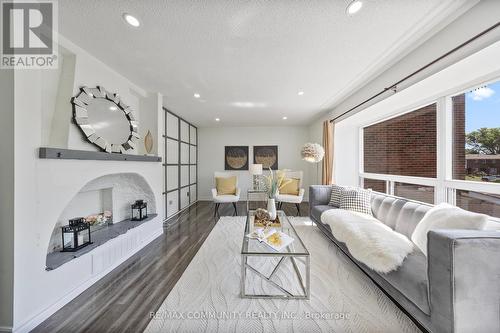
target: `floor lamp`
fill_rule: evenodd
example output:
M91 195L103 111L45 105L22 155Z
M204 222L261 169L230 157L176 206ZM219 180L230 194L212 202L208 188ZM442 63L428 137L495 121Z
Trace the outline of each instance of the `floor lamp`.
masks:
M307 143L302 147L301 151L301 155L303 160L308 162L311 163L316 163L316 181L318 181L319 175L319 163L323 160L325 152L323 147L320 144L316 143Z

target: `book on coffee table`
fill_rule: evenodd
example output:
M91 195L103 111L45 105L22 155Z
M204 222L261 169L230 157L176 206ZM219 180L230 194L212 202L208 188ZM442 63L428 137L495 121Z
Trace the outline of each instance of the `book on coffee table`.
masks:
M286 234L273 228L267 229L262 228L258 228L253 232L246 235L248 238L255 239L267 245L273 249L280 252L293 242L295 239Z
M280 231L276 231L276 232L266 237L263 241L266 244L275 250L280 252L284 249L294 241L294 239L288 235Z

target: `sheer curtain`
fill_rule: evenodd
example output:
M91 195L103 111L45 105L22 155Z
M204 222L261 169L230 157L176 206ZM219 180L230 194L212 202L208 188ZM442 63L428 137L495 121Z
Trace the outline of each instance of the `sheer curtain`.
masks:
M332 184L333 180L333 166L334 148L333 144L334 130L334 122L330 122L328 119L323 122L323 146L325 151L325 155L322 164L322 185L328 185Z

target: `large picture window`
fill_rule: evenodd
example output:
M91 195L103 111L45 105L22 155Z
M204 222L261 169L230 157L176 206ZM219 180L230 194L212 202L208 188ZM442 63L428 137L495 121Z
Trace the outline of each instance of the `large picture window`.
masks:
M361 129L360 186L384 193L433 204L448 202L470 211L487 214L500 220L500 80L490 83L486 83L449 96L442 96L433 103L409 112L371 124Z

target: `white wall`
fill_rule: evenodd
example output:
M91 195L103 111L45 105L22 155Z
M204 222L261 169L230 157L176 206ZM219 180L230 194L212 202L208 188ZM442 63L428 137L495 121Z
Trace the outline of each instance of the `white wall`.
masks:
M300 150L303 144L309 141L308 127L213 127L209 128L198 128L199 140L199 169L198 173L199 191L199 200L211 200L211 188L213 188L214 176L214 171L224 171L224 146L249 146L249 162L253 163L253 146L264 145L278 145L278 165L279 169L285 169L300 170L304 171L304 182L303 186L306 190L306 196L308 192L307 189L310 182L310 175L309 164L301 159ZM236 171L239 175L239 184L242 191L242 198L246 200L246 189L251 187L251 176L248 171Z
M2 106L0 126L0 150L1 154L0 163L0 188L1 192L0 201L0 332L5 330L12 325L13 313L13 306L14 254L14 70L0 69L0 99Z
M109 161L49 160L38 159L38 148L52 138L51 130L67 132L57 137L61 145L71 149L96 150L91 144L86 142L74 124L65 122L58 127L49 105L57 105L58 102L43 95L45 85L57 83L57 76L49 82L45 80L48 70L15 70L15 89L15 182L14 297L14 329L28 330L41 319L55 311L68 294L92 279L93 275L89 259L81 259L81 267L68 263L52 271L45 271L45 255L53 229L61 212L80 189L91 180L107 174L124 173L137 173L144 177L153 190L160 219L164 218L163 189L163 169L160 163ZM59 41L64 49L75 57L74 75L62 75L67 78L59 81L71 85L71 90L74 95L81 86L103 85L107 90L119 93L126 102L134 108L139 119L152 119L145 122L151 126L160 118L161 106L161 98L155 94L149 95L130 81L66 39L60 36ZM54 114L71 115L72 110L70 101L66 100ZM151 103L145 103L148 107L141 108L141 98L151 98ZM154 141L156 146L159 138L157 134ZM145 133L140 124L139 133ZM62 141L66 134L67 142ZM58 96L52 91L51 96ZM158 133L158 128L152 134ZM161 232L161 221L159 227Z
M435 101L437 97L456 93L473 86L500 77L500 41L429 77L398 93L336 124L335 137L335 181L342 185L358 185L359 158L359 129L366 125L399 113L417 108Z

